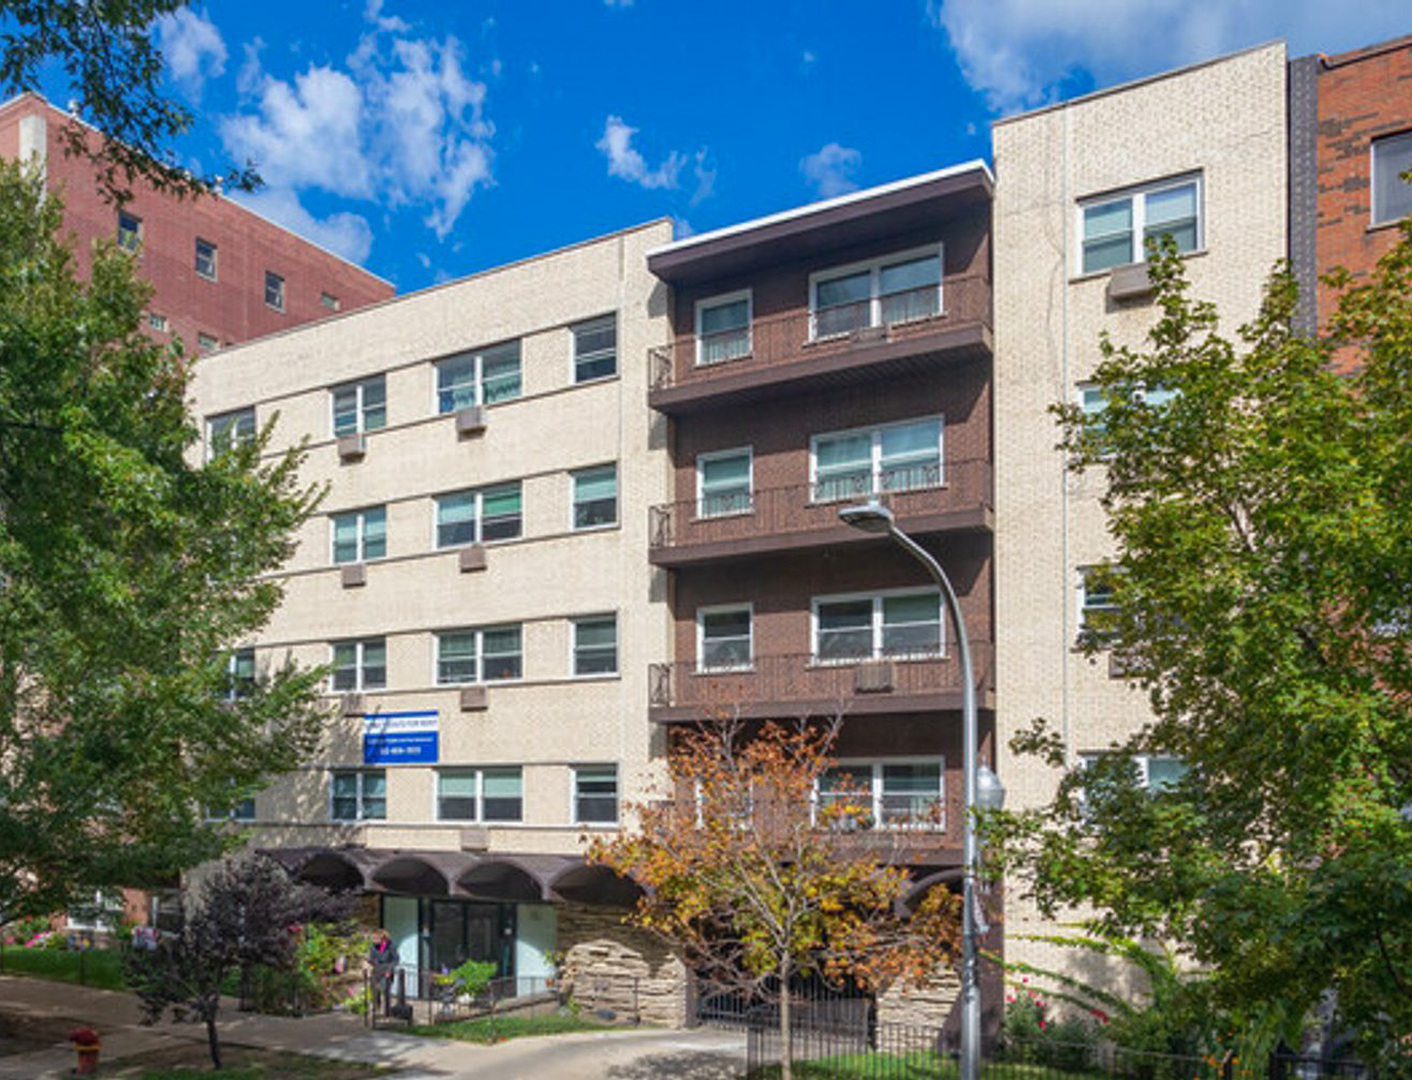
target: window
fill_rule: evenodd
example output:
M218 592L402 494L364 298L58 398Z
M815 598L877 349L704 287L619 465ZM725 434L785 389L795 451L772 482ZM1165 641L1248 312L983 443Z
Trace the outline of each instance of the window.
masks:
M698 516L704 518L751 512L753 508L752 489L752 450L748 448L723 451L699 455L697 459Z
M338 297L327 292L321 292L320 299L321 306L329 311L336 312L341 309L341 303Z
M724 362L748 356L752 349L751 331L752 311L752 294L747 291L697 302L696 308L697 365L707 365Z
M197 275L211 281L217 280L217 248L215 244L200 238L196 238L195 243L194 268Z
M522 674L522 633L519 624L444 632L438 635L437 670L437 683L441 685L466 684L519 679Z
M479 771L474 769L439 769L437 776L437 820L448 821L476 821L479 817Z
M285 283L283 277L271 271L265 271L265 303L272 309L283 312L285 308Z
M255 798L251 796L236 800L232 805L207 807L205 815L208 821L219 821L223 820L240 821L253 821L256 815Z
M1101 434L1105 429L1104 413L1108 406L1109 400L1114 391L1091 384L1081 384L1078 388L1081 408L1086 422L1092 431ZM1178 396L1180 391L1160 386L1148 388L1138 387L1132 391L1132 399L1152 409L1161 409Z
M229 655L227 662L227 686L224 698L229 701L236 701L250 696L256 685L255 651L252 647L236 650Z
M153 312L149 312L147 318L149 328L161 332L167 332L169 329L169 323L166 316Z
M335 821L385 820L386 816L386 774L384 769L334 771L332 775L331 818Z
M811 469L813 476L813 499L817 502L841 500L880 493L914 490L939 486L943 483L942 464L943 423L940 416L883 427L816 436L811 441Z
M1139 754L1132 757L1134 783L1141 788L1151 793L1159 793L1172 788L1183 778L1188 770L1184 762L1178 756ZM1081 768L1088 769L1101 760L1109 756L1108 752L1081 753L1079 763Z
M923 761L884 761L841 763L827 771L817 782L816 804L819 808L840 807L840 824L851 821L857 827L901 828L905 827L944 828L944 763L939 760Z
M618 821L618 788L617 767L613 765L600 766L579 766L574 769L574 822L584 824L612 824Z
M332 516L332 560L335 565L368 561L386 557L386 511L384 507L375 507Z
M111 933L118 927L124 916L124 905L121 893L112 893L99 890L94 892L91 899L69 907L66 912L67 929Z
M336 642L332 644L332 664L331 687L334 692L351 692L384 688L387 682L386 651L385 639L380 637L367 639Z
M1201 244L1200 177L1186 177L1081 202L1081 273L1091 273L1146 260L1146 242L1164 235L1172 235L1179 252L1194 252Z
M117 241L119 247L126 251L136 254L141 250L143 237L142 220L138 217L125 211L119 211L118 216Z
M609 315L571 327L574 341L574 382L579 383L612 376L616 373L616 315Z
M444 548L518 538L522 533L522 498L521 483L516 482L475 491L457 492L438 497L436 501L436 547Z
M520 342L516 340L452 358L437 363L437 412L444 414L479 405L491 404L520 397L521 391L521 357Z
M197 337L197 344L199 349L204 352L214 350L219 344L217 338L204 332L198 332Z
M1099 567L1080 567L1080 605L1079 634L1106 640L1112 638L1111 619L1118 609L1118 604L1112 571Z
M208 457L214 457L220 454L253 441L256 435L255 412L252 407L210 417L207 421L207 435Z
M1372 225L1394 222L1412 213L1412 186L1402 179L1402 174L1412 169L1412 131L1376 138L1371 145L1372 165Z
M331 390L332 418L333 433L335 437L380 429L386 426L387 420L385 376L378 376L335 387Z
M933 591L910 591L867 596L816 599L814 603L815 640L814 653L817 662L832 662L876 658L919 658L936 657L944 654L939 592Z
M942 309L942 254L939 248L896 255L843 269L831 270L811 276L812 336L816 339L845 334L863 328L901 323L936 316Z
M573 626L573 675L578 676L616 674L618 669L617 623L615 614L575 619Z
M572 514L572 527L576 530L589 529L614 525L617 521L617 474L615 464L576 472L572 476L573 499Z
M748 669L752 663L752 610L749 604L726 607L705 608L698 610L698 669L706 671L724 671Z

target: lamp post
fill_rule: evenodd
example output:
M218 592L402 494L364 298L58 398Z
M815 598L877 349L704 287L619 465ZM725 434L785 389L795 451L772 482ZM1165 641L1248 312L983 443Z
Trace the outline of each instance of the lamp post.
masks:
M888 536L923 565L936 582L955 627L963 690L963 756L965 817L963 831L963 909L961 1001L962 1006L960 1080L980 1080L980 1003L977 942L980 922L977 898L978 841L975 828L974 809L1000 809L1005 791L993 771L978 764L978 728L974 681L969 641L955 592L939 561L898 526L890 509L875 501L841 508L838 515L845 523L866 532Z

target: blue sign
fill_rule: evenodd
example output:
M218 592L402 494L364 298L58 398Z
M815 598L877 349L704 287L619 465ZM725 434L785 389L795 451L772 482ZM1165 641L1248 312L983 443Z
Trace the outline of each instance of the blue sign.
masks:
M435 710L364 714L363 721L363 763L369 765L415 765L436 764L439 760L439 713Z
M412 765L435 764L439 761L439 732L398 732L382 734L365 733L363 737L363 764L368 765Z

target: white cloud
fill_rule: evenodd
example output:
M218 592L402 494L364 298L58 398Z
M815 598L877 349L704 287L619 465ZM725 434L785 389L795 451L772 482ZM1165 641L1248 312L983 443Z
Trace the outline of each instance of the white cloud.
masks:
M818 60L817 55L809 49L804 49L802 55L800 65L802 71L807 72L811 70Z
M369 255L373 240L372 229L363 217L349 212L338 212L321 219L313 216L304 208L296 194L288 189L264 189L254 193L237 193L232 196L236 201L297 234L355 263L363 263Z
M212 22L188 7L158 17L154 25L159 48L175 82L192 100L199 100L206 80L223 74L227 57L227 50L220 32Z
M249 42L243 43L241 47L244 55L244 60L237 76L237 90L241 95L249 96L258 92L264 81L264 74L259 54L267 45L261 37L257 36Z
M627 8L633 6L635 0L603 0L606 7L613 8Z
M814 188L817 198L828 198L854 190L858 187L853 177L861 164L862 154L857 149L845 147L836 142L829 142L818 151L803 158L800 163L800 169L809 185Z
M227 119L221 126L222 139L231 155L252 159L270 187L295 192L315 188L332 194L375 201L385 207L424 207L424 222L443 240L451 231L477 188L491 184L494 127L483 114L487 86L466 76L462 49L457 38L414 38L403 20L382 16L382 0L369 0L364 14L375 29L364 35L344 67L312 65L286 82L260 71L248 80L259 84L249 111ZM246 62L258 68L258 50Z
M1357 5L1333 4L1320 0L1149 0L1139 5L1128 0L928 0L928 16L946 33L966 81L985 97L991 109L1002 113L1056 99L1063 83L1077 72L1087 72L1100 88L1276 38L1287 38L1292 55L1346 50L1406 31L1406 0L1367 0Z
M647 189L678 187L678 175L686 162L685 155L672 150L656 169L649 169L643 155L632 146L633 137L639 130L628 125L618 116L610 115L605 122L604 134L595 145L608 159L608 175L616 176Z
M714 186L718 171L713 162L708 164L708 151L704 147L695 153L693 172L696 182L696 186L689 204L694 207L714 194Z

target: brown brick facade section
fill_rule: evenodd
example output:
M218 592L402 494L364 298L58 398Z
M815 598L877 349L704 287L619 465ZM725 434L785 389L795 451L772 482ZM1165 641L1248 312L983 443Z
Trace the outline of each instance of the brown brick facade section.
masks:
M1401 236L1396 225L1371 227L1371 144L1375 138L1412 129L1412 36L1322 60L1317 83L1317 268L1320 275L1339 265L1357 275L1367 274ZM1338 295L1327 286L1319 284L1318 320L1322 325L1334 309Z
M126 210L142 220L142 251L138 258L138 274L155 286L149 311L167 317L170 336L180 335L188 353L196 351L199 333L207 335L226 346L324 318L334 313L321 302L323 292L337 298L340 310L347 311L393 297L393 285L220 196L179 200L138 183ZM0 156L13 159L21 149L20 127L23 116L43 116L45 123L47 185L65 201L65 226L71 235L79 273L87 275L93 240L116 238L118 211L100 196L92 166L82 159L65 157L61 135L68 116L31 94L9 101L0 112ZM195 242L198 237L217 246L217 280L208 280L195 272ZM265 304L265 271L273 271L284 279L285 309L282 313Z

